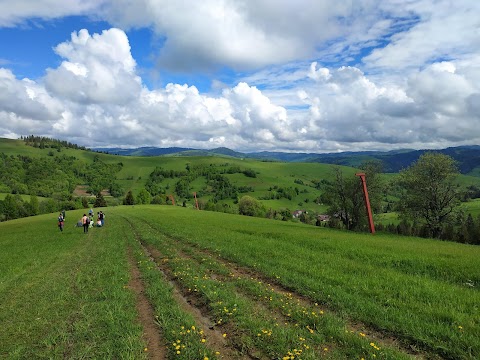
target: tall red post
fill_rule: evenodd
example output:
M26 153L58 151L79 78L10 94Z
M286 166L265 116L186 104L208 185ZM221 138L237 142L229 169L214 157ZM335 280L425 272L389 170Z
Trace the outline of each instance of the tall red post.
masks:
M198 200L197 199L196 192L193 193L195 200L196 209L199 210Z
M175 206L175 201L173 195L169 195L171 201L173 206Z
M367 213L368 217L370 231L373 235L375 233L375 229L369 199L367 187L366 182L366 177L365 173L357 173L356 176L359 176L361 180L363 189L364 199Z

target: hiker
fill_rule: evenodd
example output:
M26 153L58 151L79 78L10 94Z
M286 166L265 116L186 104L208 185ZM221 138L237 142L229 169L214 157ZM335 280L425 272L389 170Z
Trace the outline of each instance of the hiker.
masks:
M93 228L94 226L94 222L93 217L89 217L89 228Z
M62 216L65 221L66 218L66 213L65 209L63 210L62 211Z
M58 217L58 226L61 232L63 232L64 224L64 218L62 213L60 213Z
M94 214L94 212L92 208L90 208L89 212L89 216L91 216L91 218Z
M101 222L102 228L104 225L104 218L105 216L101 210L99 213L99 218Z
M90 222L90 219L85 213L82 218L82 226L83 224L84 233L88 233L88 230Z
M100 219L97 219L96 226L98 227L102 227L102 224Z

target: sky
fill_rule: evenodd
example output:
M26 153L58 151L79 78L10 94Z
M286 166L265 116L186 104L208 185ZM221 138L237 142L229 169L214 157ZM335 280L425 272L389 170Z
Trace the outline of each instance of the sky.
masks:
M205 149L224 147L243 152L272 151L323 153L328 152L409 149L433 149L454 146L480 144L480 0L95 0L0 0L0 137L9 138L31 135L51 137L90 147L183 147Z

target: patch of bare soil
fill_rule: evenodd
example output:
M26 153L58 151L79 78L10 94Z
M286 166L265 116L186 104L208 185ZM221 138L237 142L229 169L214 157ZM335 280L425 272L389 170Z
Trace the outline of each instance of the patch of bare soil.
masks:
M220 352L222 359L250 359L254 358L250 356L244 357L235 350L230 348L226 340L223 336L225 329L221 331L217 328L215 323L207 316L208 309L204 305L200 304L194 296L182 292L182 288L174 280L174 278L169 268L163 265L162 259L165 258L158 249L148 246L144 246L142 243L142 246L147 255L154 261L158 268L168 280L173 287L173 296L177 303L181 306L183 310L189 313L194 317L195 321L204 331L206 342L210 348Z
M248 360L257 359L256 357L240 355L237 350L229 346L228 341L222 336L226 330L221 331L217 328L215 323L208 317L206 307L198 303L194 297L183 292L181 286L174 281L174 277L170 270L162 261L164 257L159 250L151 247L147 247L143 244L139 235L135 230L131 222L127 219L125 219L129 222L136 239L147 256L155 263L156 267L173 288L173 294L174 298L184 311L192 315L196 323L201 327L204 332L206 342L209 348L219 352L222 359ZM140 277L139 269L135 267Z
M147 352L150 359L161 360L166 359L166 344L162 340L159 329L154 320L154 310L144 293L144 286L142 281L140 272L133 259L133 255L131 253L131 249L129 249L129 258L131 277L128 287L136 294L136 305L139 321L143 328L143 337L147 344Z
M77 185L74 190L73 193L74 196L81 197L93 197L93 195L87 192L88 186L86 185ZM104 196L110 196L109 190L107 189L105 189L101 191L101 195Z

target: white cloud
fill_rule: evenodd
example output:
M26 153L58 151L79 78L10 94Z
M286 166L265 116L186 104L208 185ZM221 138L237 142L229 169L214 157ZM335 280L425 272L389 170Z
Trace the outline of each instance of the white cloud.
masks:
M0 112L9 113L15 113L18 117L27 118L35 120L46 121L56 119L62 111L63 107L60 101L52 97L46 92L44 88L35 82L28 79L21 80L17 80L12 72L8 69L0 68Z
M62 62L58 69L48 69L45 79L46 86L49 91L59 97L63 97L72 101L84 103L125 103L134 99L141 89L141 80L135 73L135 61L131 56L129 43L126 34L121 30L113 28L91 36L85 28L71 34L71 41L59 44L55 49L56 53L67 60Z
M387 46L376 49L362 60L370 67L378 67L402 69L411 67L418 68L429 62L434 62L444 58L449 58L453 53L460 57L467 56L473 52L478 52L480 44L478 16L480 12L480 2L468 0L434 2L426 0L386 3L382 5L389 11L395 11L394 6L416 18L418 22L411 28L393 35L390 42Z
M13 1L9 0L0 0L0 27L11 27L22 23L29 19L33 18L52 19L65 16L87 14L101 5L102 1L100 0L64 0L60 1L56 0L37 0L33 1L29 0L17 0Z
M480 142L480 84L479 3L474 1L372 0L333 3L325 0L302 0L295 2L284 0L209 0L202 2L169 1L165 0L64 1L55 8L50 1L40 0L28 8L27 1L16 1L9 6L0 0L0 26L11 26L37 18L50 19L72 14L84 14L108 20L116 27L95 35L81 29L54 49L63 62L58 67L47 69L44 78L18 80L10 70L0 68L0 135L35 133L70 139L84 145L142 145L204 147L225 146L240 150L283 149L306 151L385 149L393 147L434 147ZM162 47L155 49L160 73L166 68L187 71L220 67L246 71L227 81L214 80L215 95L200 92L194 84L169 84L162 88L150 89L143 84L136 67L125 29L150 26Z

